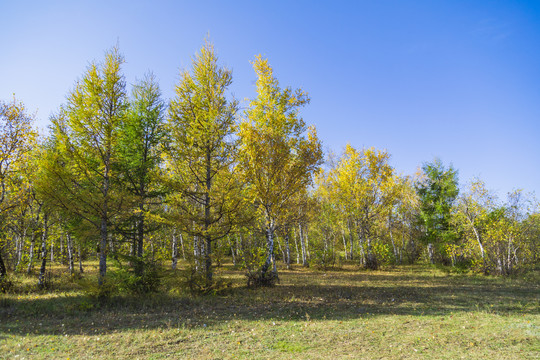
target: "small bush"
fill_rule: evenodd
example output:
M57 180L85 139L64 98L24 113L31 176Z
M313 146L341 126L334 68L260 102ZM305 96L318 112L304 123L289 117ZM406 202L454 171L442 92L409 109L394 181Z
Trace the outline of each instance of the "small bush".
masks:
M215 295L220 294L226 291L232 287L232 282L219 278L215 278L209 283L204 273L200 271L197 271L193 266L183 272L183 276L184 280L182 283L183 286L189 289L192 294L197 295Z
M268 271L265 273L260 271L256 272L248 272L246 275L248 279L247 284L248 288L268 287L273 286L279 282L279 278L277 274L273 271Z
M0 277L0 293L6 293L12 291L14 288L14 284L12 280L7 276L2 276L4 277Z
M117 262L120 269L111 275L117 285L119 292L140 295L159 291L162 275L157 263L149 258L143 257L142 259L137 257L123 255L120 257L127 260L133 265L131 269Z
M79 281L79 285L82 287L83 291L91 300L95 302L102 303L107 302L110 298L118 293L118 287L116 283L108 278L100 285L94 281L89 280L85 279Z

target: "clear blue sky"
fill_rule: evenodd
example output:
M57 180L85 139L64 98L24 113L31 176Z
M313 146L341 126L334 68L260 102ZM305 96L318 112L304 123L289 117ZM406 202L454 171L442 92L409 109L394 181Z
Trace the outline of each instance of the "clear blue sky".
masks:
M540 1L246 1L48 1L0 0L0 99L9 100L13 93L37 114L39 125L46 128L49 115L56 110L90 61L102 59L105 50L118 43L127 61L124 69L129 84L150 69L158 76L165 98L171 98L180 69L188 67L208 33L223 64L233 69L234 83L231 89L238 99L253 97L255 76L249 62L259 53L268 58L282 86L301 87L310 93L313 102L302 112L306 122L316 126L325 146L339 152L348 142L359 148L373 146L388 150L392 155L392 163L400 173L412 174L420 164L437 156L446 164L452 163L459 171L462 185L476 175L501 196L517 187L540 194Z

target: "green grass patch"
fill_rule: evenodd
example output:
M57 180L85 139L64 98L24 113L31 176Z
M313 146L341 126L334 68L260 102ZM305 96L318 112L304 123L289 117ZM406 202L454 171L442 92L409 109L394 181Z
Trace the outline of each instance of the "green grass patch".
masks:
M13 278L13 291L1 295L0 310L0 358L60 359L64 358L125 359L137 358L160 359L172 358L233 359L316 359L337 358L418 359L537 359L540 351L540 285L536 278L504 278L452 272L429 266L411 266L391 268L373 272L361 271L352 265L326 272L300 268L280 271L280 284L272 288L246 289L244 274L230 266L219 268L216 274L232 284L230 291L215 296L193 296L189 290L181 288L182 278L177 272L167 271L157 292L144 295L117 293L104 302L97 302L86 293L78 280L71 281L57 269L52 279L52 291L39 291L33 285L36 279L19 276ZM95 268L90 266L84 276L85 281L95 281Z

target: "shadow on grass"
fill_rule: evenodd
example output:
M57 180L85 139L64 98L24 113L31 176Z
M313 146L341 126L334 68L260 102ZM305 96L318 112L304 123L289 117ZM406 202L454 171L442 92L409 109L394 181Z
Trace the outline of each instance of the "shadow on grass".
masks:
M504 315L539 314L539 284L475 276L442 276L427 272L317 272L300 270L282 272L281 284L274 287L252 290L240 287L223 296L195 297L171 294L153 294L143 297L124 296L111 298L107 302L100 304L79 293L67 293L63 296L28 296L0 301L0 339L8 334L79 335L93 335L125 330L172 328L212 327L227 321L241 320L256 321L348 320L366 316L397 315L424 316L428 315L445 316L461 312L484 312Z

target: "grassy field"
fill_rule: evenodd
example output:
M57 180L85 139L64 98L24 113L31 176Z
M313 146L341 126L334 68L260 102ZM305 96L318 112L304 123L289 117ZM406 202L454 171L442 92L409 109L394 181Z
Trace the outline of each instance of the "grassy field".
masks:
M300 268L280 272L281 283L275 287L252 290L246 288L243 273L226 266L219 270L221 276L232 281L234 288L219 296L195 297L178 288L179 276L169 274L163 283L163 292L145 297L117 296L104 305L98 305L82 291L77 282L53 279L53 292L37 292L28 278L16 278L16 292L0 295L0 358L13 359L190 359L195 357L205 359L332 359L540 359L540 285L537 278L513 279L451 273L444 269L425 266L408 266L372 272L358 270L353 264L339 270L326 272Z

